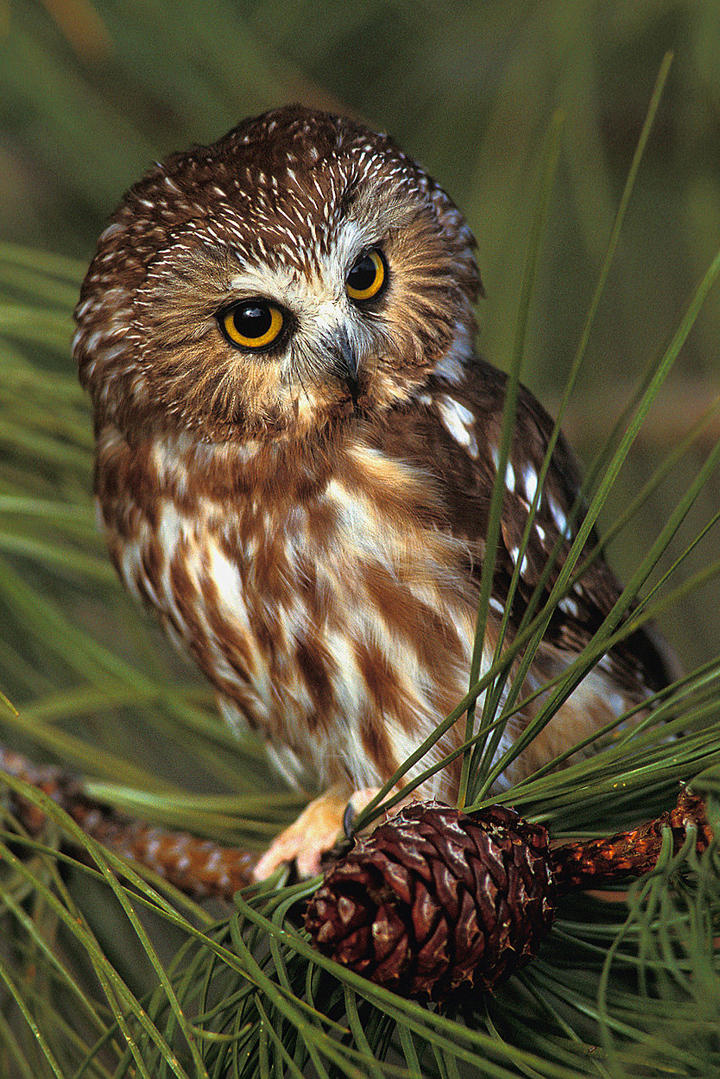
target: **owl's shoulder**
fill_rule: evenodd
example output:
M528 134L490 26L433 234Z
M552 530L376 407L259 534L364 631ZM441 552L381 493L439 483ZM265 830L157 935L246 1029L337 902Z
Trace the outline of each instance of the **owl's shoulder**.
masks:
M477 513L485 514L499 465L507 375L484 361L474 357L464 363L460 377L450 379L432 375L409 403L373 426L371 436L378 448L389 455L407 460L442 481L452 511L461 515L469 505L477 524ZM528 509L535 497L554 424L551 417L527 387L520 385L505 476L506 509L510 513ZM581 471L573 452L560 432L544 477L543 490L537 501L536 512L539 518L547 517L553 532L571 534L568 517L581 488Z
M481 359L472 359L460 380L431 378L413 403L375 431L376 442L386 455L411 462L438 493L444 526L474 554L468 572L478 576L484 555L493 488L497 480L507 376ZM519 625L538 586L541 607L557 581L586 513L581 468L560 431L549 460L545 460L555 421L526 387L520 386L508 458L503 479L503 499L491 607L500 615L506 608L513 575L518 571L511 613L511 627ZM601 540L593 527L576 562L578 569L558 603L546 632L545 645L570 654L580 652L613 609L623 589L598 547ZM661 687L669 681L673 667L666 647L652 626L638 629L601 661L631 693L643 686Z

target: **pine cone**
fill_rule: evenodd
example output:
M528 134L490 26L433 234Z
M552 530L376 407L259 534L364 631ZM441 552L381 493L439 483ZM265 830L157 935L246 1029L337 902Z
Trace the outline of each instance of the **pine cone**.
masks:
M529 824L511 809L495 805L471 817L447 806L431 803L413 805L381 825L368 840L360 840L344 859L329 870L322 885L309 902L304 922L318 949L375 982L404 995L444 1000L463 988L491 989L535 955L551 925L556 907L547 832L542 826Z

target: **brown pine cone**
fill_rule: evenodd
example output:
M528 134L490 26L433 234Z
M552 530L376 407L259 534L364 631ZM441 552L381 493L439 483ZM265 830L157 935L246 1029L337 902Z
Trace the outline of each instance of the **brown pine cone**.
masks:
M318 949L373 981L402 994L444 1000L462 988L491 989L535 955L552 922L556 907L547 832L542 826L529 824L511 809L495 805L471 817L447 806L429 803L412 805L379 827L370 838L358 842L342 861L331 868L309 903L304 922Z

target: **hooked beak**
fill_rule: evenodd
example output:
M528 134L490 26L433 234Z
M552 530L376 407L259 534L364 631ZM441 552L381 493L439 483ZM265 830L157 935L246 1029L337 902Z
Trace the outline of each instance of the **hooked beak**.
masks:
M359 378L359 361L352 347L348 336L345 330L340 330L336 338L333 361L331 369L333 374L345 384L355 405L356 405L360 391Z

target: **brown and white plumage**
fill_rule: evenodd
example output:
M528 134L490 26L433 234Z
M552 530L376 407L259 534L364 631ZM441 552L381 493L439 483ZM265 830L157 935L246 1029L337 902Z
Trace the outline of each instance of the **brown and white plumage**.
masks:
M255 726L287 771L351 789L381 784L454 706L467 688L489 503L498 455L505 378L473 355L474 304L480 286L472 236L460 212L437 184L387 138L340 117L291 106L244 122L217 143L170 157L131 189L102 236L78 303L75 354L94 403L97 440L96 492L111 555L126 586L150 604L215 686L224 714ZM648 633L638 632L594 669L501 781L525 774L614 717L666 680L663 659ZM509 467L484 663L489 662L552 423L528 390L521 391ZM600 559L558 608L527 676L530 692L571 662L619 596L619 585ZM516 627L554 543L561 537L560 565L572 538L569 514L580 484L576 464L560 439L541 496L512 611L511 628ZM429 792L451 800L457 781L457 767L440 773ZM531 716L528 711L511 719L500 747L504 749ZM430 755L429 761L455 747L462 733L451 729Z

